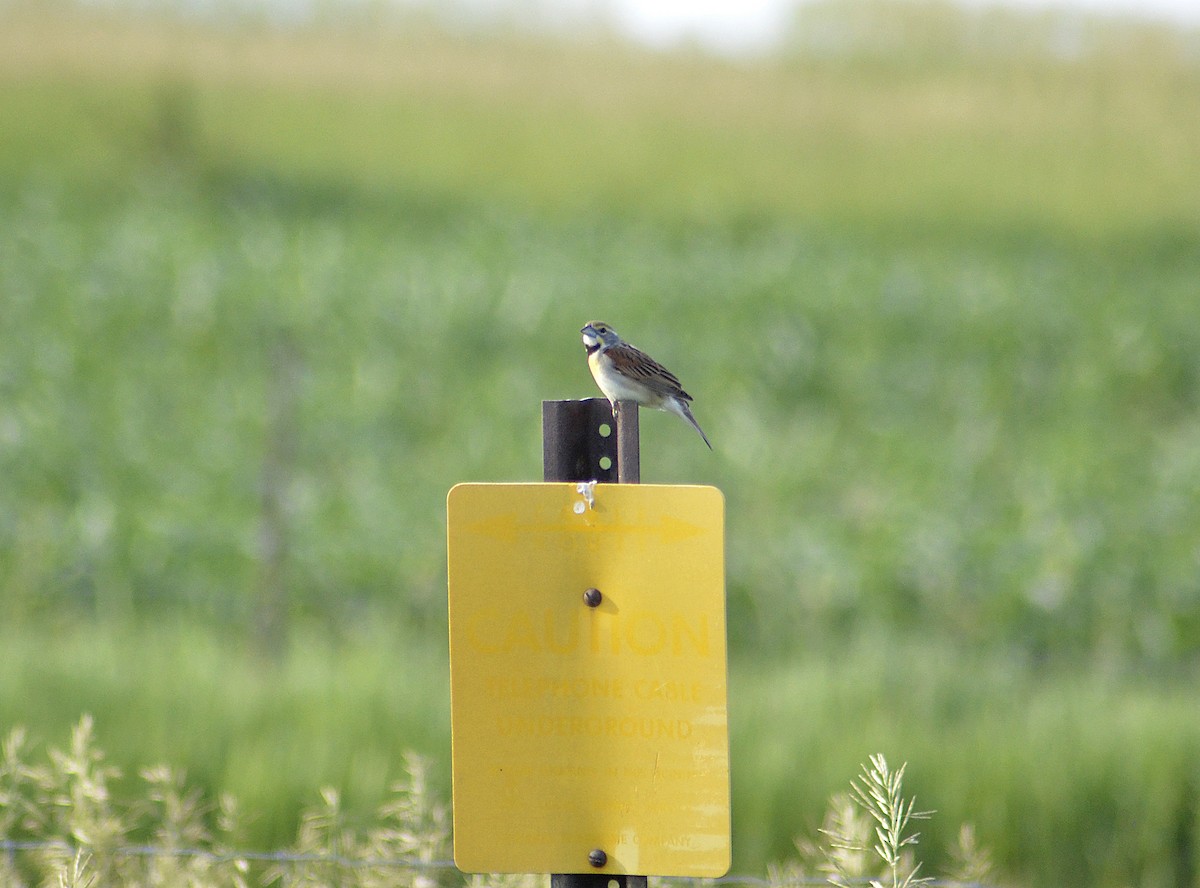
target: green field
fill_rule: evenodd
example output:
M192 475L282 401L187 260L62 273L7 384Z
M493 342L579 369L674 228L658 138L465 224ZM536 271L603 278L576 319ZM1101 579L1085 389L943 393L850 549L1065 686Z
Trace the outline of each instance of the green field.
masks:
M335 785L353 818L369 818L413 749L431 757L436 791L449 794L444 497L454 482L540 479L540 400L595 396L576 331L600 316L681 374L716 453L676 419L642 414L642 480L717 484L727 496L735 872L756 876L789 855L872 752L909 765L906 785L936 816L922 827L925 864L937 875L960 823L971 822L996 863L998 884L1095 887L1200 885L1200 53L1200 35L1129 23L873 3L812 6L779 57L733 63L690 52L647 54L614 41L453 32L422 22L230 27L45 4L0 5L0 428L0 735L21 724L41 743L60 746L85 711L132 797L138 769L166 761L211 795L233 792L247 815L242 848L292 844L300 810ZM812 33L854 38L813 46Z

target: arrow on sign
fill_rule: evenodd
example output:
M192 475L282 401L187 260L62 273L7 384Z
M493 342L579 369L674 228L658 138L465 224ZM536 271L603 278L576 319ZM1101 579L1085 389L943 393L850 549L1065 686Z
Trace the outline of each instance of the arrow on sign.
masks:
M581 519L558 522L523 522L516 511L473 522L466 522L464 527L472 533L506 542L513 542L522 537L539 535L548 536L589 533L620 537L625 536L645 536L662 543L679 542L704 533L703 527L672 516L662 516L655 521L646 523L616 521L594 522Z

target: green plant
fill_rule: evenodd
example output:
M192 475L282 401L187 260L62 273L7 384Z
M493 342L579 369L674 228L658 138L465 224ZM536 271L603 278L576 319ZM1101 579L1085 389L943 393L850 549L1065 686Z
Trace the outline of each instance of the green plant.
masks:
M953 882L971 885L985 885L996 877L991 852L978 841L973 823L963 823L960 827L954 843L949 849L950 865L947 871L947 878Z
M903 778L906 764L891 772L883 754L870 756L870 767L864 765L859 778L851 783L851 794L856 805L874 821L874 843L869 846L883 862L883 877L870 879L873 888L907 888L930 880L917 875L921 865L913 860L912 850L917 845L920 833L909 831L911 821L927 819L932 812L915 810L915 797L905 800L903 793ZM866 852L867 844L857 829L846 833L833 832L828 835L831 846L862 854ZM847 883L839 872L834 884L845 887Z
M428 760L411 752L405 755L406 778L392 786L393 797L379 808L375 822L358 829L344 813L339 792L330 786L320 790L321 803L303 813L291 859L269 868L265 881L300 886L351 886L367 888L402 885L408 888L435 888L439 882L437 874L447 856L449 839L448 810L430 789Z
M809 882L819 875L838 888L867 884L874 888L913 888L933 881L932 877L918 875L922 864L914 855L921 834L911 830L914 821L926 820L934 812L915 810L915 797L904 798L903 779L907 764L893 771L882 754L873 754L850 785L850 792L837 793L831 798L817 839L801 837L796 840L797 858L768 868L769 882L778 888ZM951 854L954 865L947 874L948 884L982 884L993 875L988 852L977 844L972 826L964 824Z
M112 786L121 773L105 763L105 756L95 742L93 719L86 715L76 724L67 750L50 749L45 764L30 764L24 729L14 728L4 740L0 771L0 840L13 844L10 853L0 857L0 885L58 885L64 888L155 885L165 888L247 888L251 885L326 886L436 888L447 854L449 831L447 809L429 787L429 761L412 753L405 755L406 779L397 783L373 822L357 830L344 815L336 789L322 789L319 803L304 810L295 843L275 854L241 854L232 846L241 824L236 803L228 794L211 806L198 789L188 786L182 774L165 765L141 770L141 791L125 802L114 798Z

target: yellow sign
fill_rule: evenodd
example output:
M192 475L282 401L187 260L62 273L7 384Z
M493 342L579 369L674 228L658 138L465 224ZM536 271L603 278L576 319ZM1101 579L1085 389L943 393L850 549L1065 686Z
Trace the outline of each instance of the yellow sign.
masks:
M458 484L448 496L449 589L453 766L454 854L458 867L468 872L595 873L711 877L723 876L730 864L730 833L723 518L723 495L713 487L549 484ZM604 851L601 868L589 862L589 853Z

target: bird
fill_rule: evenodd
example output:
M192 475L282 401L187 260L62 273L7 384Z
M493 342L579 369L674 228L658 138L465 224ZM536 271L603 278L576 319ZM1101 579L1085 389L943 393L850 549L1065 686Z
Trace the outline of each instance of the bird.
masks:
M678 415L694 427L711 451L712 445L692 414L689 404L693 399L682 387L678 378L663 366L641 350L622 340L615 330L605 322L591 321L581 328L582 339L587 353L589 369L599 388L612 405L615 417L618 401L627 400L649 408L655 408Z

